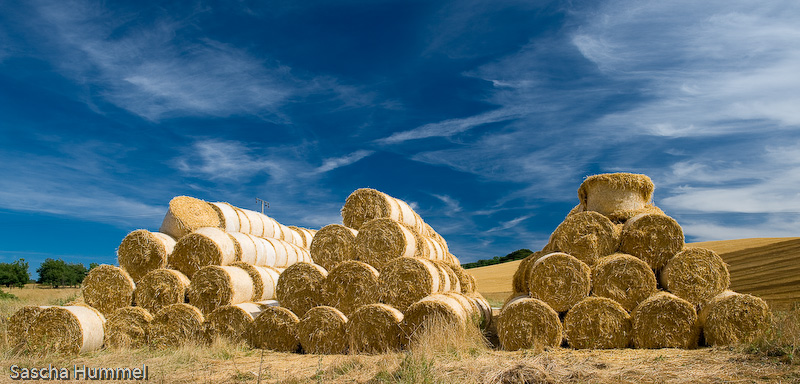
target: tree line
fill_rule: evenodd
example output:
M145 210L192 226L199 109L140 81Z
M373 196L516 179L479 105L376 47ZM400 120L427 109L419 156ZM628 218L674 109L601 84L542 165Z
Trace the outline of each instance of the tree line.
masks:
M462 264L463 269L467 269L485 266L498 264L523 259L533 253L530 249L520 249L506 255L502 257L496 256L491 259L482 259L475 262L468 263Z
M82 263L68 263L60 259L55 259L47 258L36 271L40 278L34 282L41 284L51 286L55 288L71 286L79 286L89 271L99 265L96 263L91 263L88 269ZM28 271L29 265L24 259L20 259L12 263L0 263L0 285L7 287L22 287L28 283L33 282L30 278Z

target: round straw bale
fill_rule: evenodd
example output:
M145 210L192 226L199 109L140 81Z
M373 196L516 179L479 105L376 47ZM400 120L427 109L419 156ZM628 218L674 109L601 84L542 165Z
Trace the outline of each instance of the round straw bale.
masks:
M348 196L344 205L341 211L344 225L359 231L362 225L371 220L378 218L390 218L396 220L400 220L400 210L396 203L392 205L394 199L386 194L370 188L362 188L356 190Z
M150 272L142 278L136 287L135 294L135 300L137 304L150 312L151 314L156 313L162 308L168 305L178 303L182 303L186 301L186 296L190 281L184 274L179 271L170 269L158 269Z
M261 301L275 298L277 282L280 274L276 268L257 266L241 262L237 262L230 265L244 269L250 276L253 281L254 288L252 301Z
M564 312L590 294L591 288L591 270L587 264L566 253L555 252L544 256L534 262L530 268L529 283L529 290L531 297L539 299L545 302L558 312Z
M460 292L448 291L440 294L455 299L461 306L463 308L466 315L471 324L478 325L482 322L482 313L481 309L475 301Z
M227 232L240 232L241 228L238 215L236 212L236 208L226 202L212 202L211 204L219 216L220 222L220 228L224 229Z
M109 315L118 309L132 305L134 291L136 286L129 274L119 267L104 264L90 270L84 279L82 285L82 292L85 303L97 309L105 315Z
M355 259L369 264L379 269L390 260L400 257L424 257L421 238L415 230L397 221L391 219L379 218L363 224L356 237L354 245Z
M453 269L449 264L443 261L437 260L433 260L433 261L441 271L443 276L446 277L446 284L447 288L446 291L453 291L461 293L461 289L459 277Z
M699 320L702 327L706 343L713 346L753 342L764 334L770 326L772 316L767 303L763 300L753 295L736 293L731 291L726 291L716 296L703 306L699 314Z
M478 324L481 329L488 329L492 325L493 315L492 308L488 301L480 293L476 292L465 294L477 307L479 310L480 320Z
M339 224L330 224L320 229L313 238L309 247L311 256L315 263L320 265L328 270L332 270L338 263L355 258L353 247L358 231Z
M141 307L135 307L131 306L118 309L108 317L105 327L105 346L113 348L138 348L148 343L150 329L150 324L154 318L150 312Z
M474 276L473 276L462 267L458 264L448 264L455 275L458 281L458 287L460 288L460 292L466 294L470 294L476 292L476 284Z
M239 228L240 226L239 232L246 233L250 234L251 232L250 224L250 220L245 212L241 209L237 207L234 207L239 223Z
M120 244L117 253L117 259L120 266L130 275L134 282L138 282L144 275L153 270L166 267L169 256L172 252L176 243L175 239L166 234L139 229L132 232L127 235Z
M434 238L425 236L422 236L423 241L423 245L425 248L425 256L429 259L440 261L446 261L448 258L448 252L440 242Z
M300 344L306 353L319 354L342 354L347 351L348 341L346 334L347 317L338 309L328 306L317 306L307 311L305 315L300 321L297 327Z
M628 312L618 303L611 299L600 297L587 297L569 310L564 319L564 331L567 341L572 348L579 349L597 349L626 348L631 342L631 318Z
M235 248L236 255L235 260L251 264L255 264L258 262L259 250L255 240L253 240L258 238L252 235L239 232L229 232L228 235L232 238Z
M203 341L205 319L202 313L197 307L184 303L177 303L164 307L155 314L153 319L150 324L150 340L152 345L161 346L180 346L187 342L194 342Z
M201 227L220 227L220 219L214 206L202 200L186 196L176 196L169 203L169 208L160 227L159 232L166 233L177 240Z
M595 264L598 258L613 253L618 249L620 241L620 234L615 225L606 217L599 213L592 211L585 211L568 216L554 231L551 236L550 243L555 251L560 251L571 255L582 261L591 267Z
M283 307L290 309L294 314L304 315L310 309L324 303L323 294L323 288L328 272L320 266L312 263L301 262L293 265L287 268L280 275L276 289L277 299Z
M379 286L381 290L381 302L388 304L403 312L413 303L425 297L440 291L439 269L429 260L406 257L401 257L390 261L380 270L379 281Z
M380 297L379 284L379 272L373 267L365 263L353 260L349 260L341 263L328 273L323 285L324 301L327 305L335 307L348 316L361 306L379 302Z
M593 295L608 298L620 303L627 311L631 311L642 301L649 297L657 291L657 283L655 275L649 265L642 260L634 256L618 253L601 258L592 271Z
M458 333L466 327L470 320L470 316L464 308L466 307L455 297L443 294L433 294L422 299L410 305L405 312L401 327L406 338L405 342L409 342L435 328L438 330L441 327L453 330Z
M667 262L660 275L662 286L670 292L696 305L700 305L729 288L730 282L730 276L727 266L720 256L710 249L695 247L689 247L678 253Z
M247 333L252 329L254 321L266 306L257 303L249 302L223 306L216 309L205 317L204 327L208 340L213 342L213 338L218 336L236 342L248 339Z
M297 255L287 242L279 239L269 238L263 238L268 242L267 251L275 254L275 261L273 266L281 268L285 268L297 262ZM290 250L292 251L290 255Z
M631 314L632 320L632 339L634 347L651 349L664 348L693 348L697 346L700 332L697 313L693 304L668 292L658 292L639 304Z
M563 328L558 313L543 301L523 296L519 296L505 304L498 317L496 328L501 347L505 350L512 351L531 348L540 349L547 347L556 347L561 344Z
M187 293L190 303L206 314L210 313L218 307L251 301L253 297L254 283L247 271L239 267L231 266L219 266L214 265L201 268L192 278Z
M44 309L49 308L49 306L26 305L16 311L13 315L9 317L8 322L7 334L8 336L8 344L12 349L16 349L28 340L28 331L30 327L39 315Z
M310 229L294 226L287 227L294 232L296 236L295 237L299 239L302 243L302 248L309 249L312 241L313 241L314 234Z
M512 287L515 292L520 292L529 293L530 269L539 258L549 253L545 253L541 251L537 251L526 257L521 261L512 278Z
M398 310L386 304L370 304L359 307L348 319L346 331L350 353L359 353L378 354L397 351L401 348L402 332L400 325L403 319L403 314Z
M643 208L651 200L654 187L652 180L647 176L642 174L620 173L611 173L590 176L585 179L579 188L578 195L581 203L587 211L596 211L614 220L625 220L632 217L632 213Z
M659 214L642 214L629 219L625 224L622 231L619 251L638 257L648 263L652 269L659 271L669 259L684 247L684 236L683 231L679 224L671 217Z
M170 256L169 263L171 267L180 271L190 277L201 268L210 265L227 265L236 261L236 248L233 239L225 232L221 229L208 227L198 229L194 232L183 237L176 244L173 252Z
M260 237L264 235L264 221L261 214L255 211L240 208L246 217L249 223L249 229L248 233L252 235Z
M32 350L40 353L53 352L75 354L93 351L101 348L104 341L104 333L105 317L97 310L91 307L82 305L75 306L49 307L42 310L28 329L27 345Z
M300 320L293 312L286 308L278 306L263 307L261 314L255 318L249 332L245 332L249 343L254 348L266 349L281 352L296 352L299 348L299 340L297 336L297 326Z
M285 242L285 246L287 250L287 258L289 262L287 266L300 262L312 262L312 258L310 257L310 253L305 249L293 243Z

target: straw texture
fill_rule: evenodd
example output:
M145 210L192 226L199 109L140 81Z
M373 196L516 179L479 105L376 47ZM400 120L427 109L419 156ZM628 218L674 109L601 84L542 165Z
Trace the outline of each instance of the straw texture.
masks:
M293 312L286 308L278 306L270 306L264 308L259 316L255 318L254 322L251 326L250 332L246 333L249 344L255 348L265 349L280 352L296 352L299 348L299 340L297 334L297 327L300 320Z
M529 291L532 298L540 299L558 312L564 312L590 294L591 288L591 270L588 265L574 257L565 253L555 252L542 257L532 264L530 270Z
M505 350L512 351L523 349L542 349L548 347L555 347L561 344L563 331L563 327L557 313L548 305L540 300L523 296L519 296L506 303L497 320L497 332L501 347Z
M370 304L359 307L348 319L346 330L347 339L350 353L380 354L397 351L401 349L402 331L400 325L403 319L403 314L398 310L386 304Z
M328 272L319 265L304 262L292 265L280 274L276 288L278 300L282 306L287 308L294 313L302 316L310 309L324 303L324 297L323 288Z
M711 250L697 247L684 249L669 260L660 275L662 286L672 293L696 305L701 305L730 287L730 276L727 266L720 256Z
M631 318L628 312L618 303L611 299L600 297L587 297L569 310L564 319L564 332L568 343L572 348L581 349L597 349L624 348L628 347L631 341Z
M313 260L327 270L332 270L337 264L347 260L353 259L355 256L353 247L358 231L339 224L330 224L320 229L315 235L310 244L310 253Z
M654 273L647 263L634 256L621 253L617 253L601 258L592 271L593 295L611 299L619 303L627 311L632 311L638 304L657 292L657 281Z
M346 334L347 318L342 312L335 308L328 306L317 306L307 311L305 315L300 321L297 327L300 344L306 353L321 354L342 354L347 351L348 341Z
M165 233L171 236L175 239L179 239L199 228L206 227L221 227L220 218L214 206L202 200L187 196L176 196L169 203L169 208L164 218L161 226L159 232Z
M184 274L179 271L170 269L158 269L150 272L142 278L136 287L135 294L136 304L147 310L152 314L157 312L164 307L173 304L186 302L186 298L187 290L190 284L189 280Z
M96 267L89 271L82 283L82 292L85 302L89 305L95 308L105 315L109 315L118 309L132 305L134 293L136 286L129 274L119 267L104 264Z
M108 348L120 348L125 349L142 347L148 343L150 330L150 324L154 318L150 312L141 307L135 307L131 306L118 309L111 315L107 319L105 330L105 346Z
M153 270L166 267L169 256L172 252L176 243L175 239L166 234L139 229L132 232L127 235L120 244L117 251L117 259L119 264L131 277L137 283L144 275Z

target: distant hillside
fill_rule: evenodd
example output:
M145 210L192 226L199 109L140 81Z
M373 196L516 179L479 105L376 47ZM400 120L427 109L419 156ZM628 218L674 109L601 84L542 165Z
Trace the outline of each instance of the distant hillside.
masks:
M496 256L491 259L482 259L475 262L462 264L462 267L465 269L494 265L514 261L523 259L534 252L528 249L520 249L501 257Z

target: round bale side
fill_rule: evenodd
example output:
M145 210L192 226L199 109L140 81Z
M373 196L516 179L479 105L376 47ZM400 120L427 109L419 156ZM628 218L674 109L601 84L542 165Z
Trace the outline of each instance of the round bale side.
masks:
M74 354L89 352L100 349L104 341L104 335L105 317L97 310L89 306L77 305L76 306L50 307L43 309L29 328L27 344L32 352L41 353L52 352Z
M170 269L158 269L150 272L142 278L136 287L135 294L135 300L137 305L149 311L151 314L156 313L163 307L173 304L185 302L190 281L184 274L179 271Z
M657 282L654 272L647 263L634 256L620 253L616 253L602 258L594 267L592 273L593 295L611 299L617 302L630 312L642 301L648 298L657 291Z
M682 348L686 349L696 347L698 343L700 330L697 313L693 304L672 294L665 292L658 292L638 305L631 314L632 320L632 341L635 348L655 349L660 348Z
M613 300L602 297L587 297L569 310L564 319L564 331L568 344L574 349L600 349L623 348L628 347L631 341L631 316L621 305Z
M555 252L544 256L535 261L530 268L529 281L529 291L532 298L540 299L558 312L565 312L590 294L591 288L591 269L587 264L566 253Z
M212 265L200 269L193 277L187 292L190 303L199 309L205 314L209 314L218 307L251 301L253 297L254 284L248 272L239 267L231 266L220 266Z
M220 227L221 223L218 213L212 205L202 200L187 196L177 196L170 201L168 210L164 218L161 226L159 232L166 233L177 240L199 228L206 227Z

